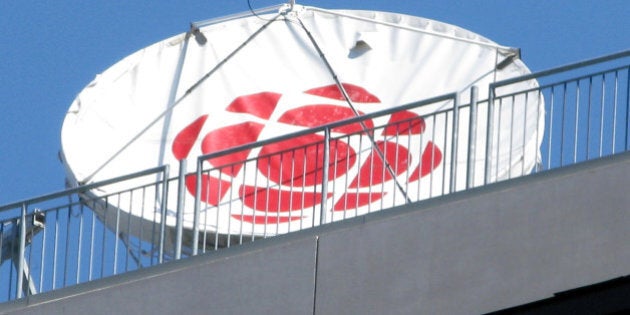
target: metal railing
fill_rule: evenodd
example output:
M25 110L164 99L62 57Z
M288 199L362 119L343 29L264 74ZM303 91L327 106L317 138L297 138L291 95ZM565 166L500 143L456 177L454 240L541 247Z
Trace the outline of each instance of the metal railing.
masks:
M201 236L201 244L209 244L215 249L236 243L300 230L448 193L448 167L441 167L452 159L453 150L449 148L453 142L453 135L457 135L454 116L457 100L457 94L450 94L431 99L322 126L278 138L258 142L198 157L196 170L188 190L194 198L195 207L190 216L193 237ZM417 110L432 112L423 116L416 114ZM193 254L196 254L197 239L193 239ZM439 167L442 173L439 177L432 174ZM244 160L237 157L256 155Z
M540 97L545 99L546 105L544 122L545 131L533 148L540 148L540 163L534 171L538 172L548 170L627 151L629 146L628 129L630 122L630 50L606 56L492 84L489 90L489 98L494 107L501 107L507 104L517 103L518 99L536 98ZM541 86L510 93L502 93L501 89L522 83L533 79L537 80ZM527 117L515 117L515 119L531 119ZM507 175L505 179L515 177Z
M0 263L0 302L72 285L161 263L169 257L168 231L164 219L166 206L164 202L167 188L168 166L158 168L7 205L0 208ZM134 205L133 199L146 200L154 198L154 204L145 204L140 208L128 209L133 213L150 212L154 218L153 222L145 221L140 223L127 213L119 210L126 205ZM97 192L105 187L123 184L126 188L103 196Z
M19 298L158 264L171 260L279 234L288 233L450 193L627 151L630 122L630 50L616 54L491 84L487 89L488 99L480 100L477 88L317 127L199 157L193 171L187 172L185 160L180 164L178 176L169 177L169 165L0 207L0 302Z

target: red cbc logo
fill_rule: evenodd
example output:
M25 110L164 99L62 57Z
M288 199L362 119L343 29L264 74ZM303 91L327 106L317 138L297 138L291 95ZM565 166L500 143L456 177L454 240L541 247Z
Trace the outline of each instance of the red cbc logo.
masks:
M274 183L274 187L258 187L254 185L241 184L238 191L239 197L244 206L252 210L252 214L232 214L232 218L254 224L277 224L305 219L301 210L320 204L323 196L312 187L323 183L323 148L324 136L320 134L310 134L283 141L267 144L260 149L257 167L260 174ZM397 142L387 141L393 137L423 134L425 130L425 121L412 111L400 111L390 115L387 125L382 130L383 140L374 141L396 176L412 169L405 179L410 183L417 181L438 167L442 159L441 150L429 140L422 153L418 165L411 165L409 149ZM385 183L394 179L374 147L358 170L358 174L344 188L345 192L334 200L332 211L337 212L357 209L379 200L387 193L382 191ZM201 179L201 201L216 207L232 187L232 181L226 180L235 177L241 170L244 164L233 163L248 159L250 149L207 160L213 166L232 165L220 169L220 178L204 174ZM253 121L245 121L212 130L203 136L201 143L201 151L204 155L257 141L266 125ZM307 128L311 128L356 116L349 107L330 104L308 104L289 109L280 115L276 122ZM236 97L225 110L229 112L246 113L268 121L271 117L282 95L274 92L263 92ZM328 180L334 180L346 174L357 162L357 152L346 142L333 139L330 143L329 157ZM208 118L207 114L196 119L177 134L172 145L172 154L179 160L187 158L200 135L203 126ZM357 104L381 103L378 98L363 88L355 85L344 83L343 87L352 101ZM345 101L336 84L307 90L303 93L339 101ZM333 133L350 135L374 129L374 122L367 118L362 125L358 123L345 125L332 129ZM186 176L186 186L189 193L194 196L197 178L194 173ZM286 148L304 148L287 152ZM326 198L331 198L334 194L328 193Z

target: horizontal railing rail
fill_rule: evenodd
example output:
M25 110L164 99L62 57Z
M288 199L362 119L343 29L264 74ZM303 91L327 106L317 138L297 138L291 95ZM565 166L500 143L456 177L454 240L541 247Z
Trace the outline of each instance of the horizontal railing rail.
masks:
M0 302L48 291L258 239L310 228L426 199L627 151L630 142L630 50L611 55L489 84L487 99L475 88L319 126L306 126L300 131L229 148L198 157L195 164L188 168L185 160L180 161L178 174L169 176L169 165L0 206Z
M630 50L626 50L598 57L557 67L550 69L537 72L500 81L493 84L496 87L505 86L520 82L527 81L533 79L539 79L545 77L551 77L563 73L569 73L572 71L592 66L605 64L610 62L623 61L630 56Z

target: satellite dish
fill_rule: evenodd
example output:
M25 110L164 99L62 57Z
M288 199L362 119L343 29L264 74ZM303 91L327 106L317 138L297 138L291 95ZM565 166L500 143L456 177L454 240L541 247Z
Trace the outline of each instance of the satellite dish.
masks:
M180 159L187 159L194 167L197 156L355 116L338 86L344 87L358 113L370 113L453 92L460 92L460 104L468 102L471 85L479 86L479 95L487 95L490 82L530 73L520 60L513 58L516 50L501 46L479 35L452 25L402 14L366 11L332 11L290 4L281 7L278 14L267 14L196 24L190 32L172 37L140 50L110 67L80 92L68 110L62 127L62 150L69 177L76 185L96 182L165 164L176 166ZM498 151L491 157L498 162L490 174L492 181L531 171L536 163L543 126L544 103L536 96L527 100L527 106L517 107L504 118L525 117L514 121L513 133L498 135L498 146L514 139L523 139L521 145L502 146L511 148L510 152ZM294 221L283 214L280 220L268 221L251 219L258 209L235 188L213 201L205 200L201 230L223 234L270 235L296 230ZM418 150L408 150L413 161L418 161L426 150L439 157L428 171L437 177L443 177L450 162L442 154L447 148L427 140ZM194 191L189 184L183 223L186 229L192 229ZM238 177L241 168L222 174L238 181L240 190L256 186L256 179ZM154 220L156 214L118 208L138 222ZM417 116L452 107L453 103L442 103L412 111ZM241 215L217 215L226 200L242 211ZM347 185L329 197L330 209L335 208L346 195ZM481 166L485 160L485 139L480 139L474 163ZM264 147L226 158L253 158L265 151ZM444 126L426 126L426 131L444 139ZM520 84L517 89L535 88L537 83L533 80ZM309 212L299 217L314 216L319 205L312 205ZM467 164L467 157L461 153L457 163ZM286 188L292 189L319 184L314 182ZM480 114L479 126L484 128L486 118ZM257 174L273 180L272 172ZM107 191L93 191L94 196L105 195ZM399 176L410 176L412 168ZM414 196L415 201L429 196ZM392 197L399 192L384 193Z

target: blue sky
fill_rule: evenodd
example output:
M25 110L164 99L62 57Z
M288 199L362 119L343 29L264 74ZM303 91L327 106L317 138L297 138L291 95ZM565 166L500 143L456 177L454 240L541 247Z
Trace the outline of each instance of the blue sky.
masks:
M64 189L65 172L58 158L60 147L60 132L64 116L74 98L96 75L129 54L158 41L187 30L190 22L223 16L248 10L247 0L164 1L12 1L0 1L0 128L0 205ZM521 48L524 61L534 72L565 64L624 50L630 48L630 2L623 0L589 1L585 0L525 1L488 0L454 1L377 1L376 0L296 1L301 4L334 9L357 9L387 11L419 16L457 25L484 36L500 44ZM258 8L278 4L283 1L251 0L252 7Z

